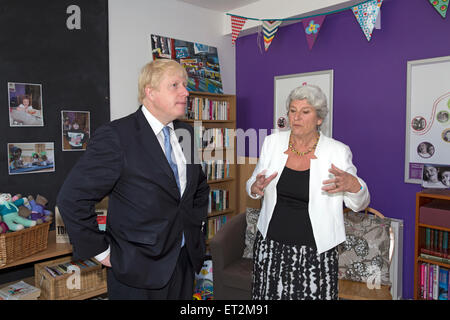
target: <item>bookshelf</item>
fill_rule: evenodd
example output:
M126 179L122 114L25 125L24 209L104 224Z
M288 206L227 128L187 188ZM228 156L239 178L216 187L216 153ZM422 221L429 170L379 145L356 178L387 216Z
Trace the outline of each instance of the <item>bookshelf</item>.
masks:
M416 193L416 210L415 233L414 270L414 299L419 300L443 300L442 291L448 291L449 286L450 254L448 247L449 241L448 237L450 232L450 190L427 189L420 192Z
M201 159L203 169L207 177L210 188L210 198L208 212L208 220L206 228L206 233L207 243L223 225L229 219L237 213L237 190L236 139L235 135L236 125L236 95L216 94L204 92L190 92L186 112L186 116L182 121L191 124L194 128L196 142L199 147L199 159Z
M0 267L0 271L5 270L5 271L10 268L27 264L32 263L36 263L53 258L71 255L72 251L72 245L68 243L56 243L56 230L51 230L53 231L49 231L47 248L44 250L32 255L5 265ZM74 297L69 300L80 300L87 299L106 293L106 288L103 287L85 294ZM36 286L34 275L33 277L29 277L22 280L31 285ZM0 284L0 288L1 287L14 283L21 280L17 280L12 282Z

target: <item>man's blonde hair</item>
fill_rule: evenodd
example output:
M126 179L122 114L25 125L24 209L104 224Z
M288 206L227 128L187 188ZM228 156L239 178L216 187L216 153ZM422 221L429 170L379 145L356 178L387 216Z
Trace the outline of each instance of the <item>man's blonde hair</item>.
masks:
M166 59L159 59L146 64L141 70L138 82L138 98L140 103L142 104L145 97L145 91L146 87L155 88L159 88L159 86L163 76L167 73L173 74L176 73L181 73L187 80L187 73L185 69L179 63L174 60Z

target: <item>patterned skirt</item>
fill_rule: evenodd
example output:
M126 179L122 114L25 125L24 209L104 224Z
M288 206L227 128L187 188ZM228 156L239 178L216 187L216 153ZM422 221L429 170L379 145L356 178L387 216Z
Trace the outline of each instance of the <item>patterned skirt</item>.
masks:
M338 251L336 247L320 254L317 253L316 249L306 246L286 245L267 238L265 240L259 231L257 233L254 245L253 265L252 300L338 300Z

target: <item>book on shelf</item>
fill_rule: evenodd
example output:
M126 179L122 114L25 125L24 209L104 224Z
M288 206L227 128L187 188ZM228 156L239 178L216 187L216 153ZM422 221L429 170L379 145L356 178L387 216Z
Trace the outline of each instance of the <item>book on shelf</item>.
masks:
M208 149L229 148L232 146L233 138L235 134L234 129L226 128L205 128L201 126L194 126L194 137L196 145L204 149Z
M228 120L230 117L230 106L228 101L214 100L205 97L188 97L188 101L186 111L186 118L196 120Z
M212 189L214 190L210 190L209 196L208 209L208 213L212 213L214 211L221 211L225 210L229 208L229 192L228 190L216 189Z
M0 288L0 300L37 300L41 293L41 290L23 281L19 281L19 282L8 285L4 287Z
M63 263L52 265L48 265L44 266L44 269L54 278L66 275L67 274L71 274L73 269L69 267L75 266L80 269L80 271L91 267L95 267L102 266L93 258L91 259L71 261L70 261Z
M422 262L419 265L419 298L426 300L449 300L448 292L450 283L449 282L449 269L434 264Z
M450 263L449 240L448 231L439 230L427 227L425 229L425 240L424 247L420 247L420 255L424 258L442 262L446 263Z
M206 231L206 235L207 239L210 239L215 236L215 235L220 229L227 221L228 217L225 215L221 216L215 217L208 219L208 225Z
M206 176L208 181L215 180L223 179L231 177L230 176L230 165L228 161L224 160L208 160L202 162L202 167L204 172Z
M104 231L106 231L106 225L107 213L107 209L95 209L96 215L97 213L97 218L96 218L99 229L99 230Z

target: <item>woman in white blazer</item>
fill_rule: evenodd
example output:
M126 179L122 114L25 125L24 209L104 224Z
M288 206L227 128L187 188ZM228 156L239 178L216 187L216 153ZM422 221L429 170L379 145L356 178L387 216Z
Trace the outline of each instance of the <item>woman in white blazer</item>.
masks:
M368 207L370 198L366 183L356 175L357 170L352 162L352 153L347 145L321 134L319 129L328 112L325 94L316 86L306 85L294 89L288 97L286 106L290 127L290 131L282 131L269 135L264 141L257 166L247 183L247 192L254 200L263 197L262 207L257 225L258 232L255 238L252 295L252 299L338 299L338 258L337 245L346 240L343 216L343 203L355 212Z

